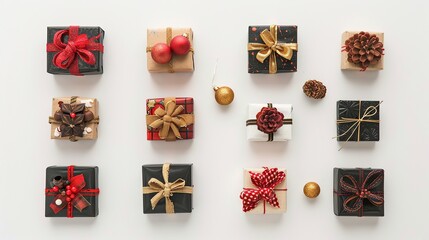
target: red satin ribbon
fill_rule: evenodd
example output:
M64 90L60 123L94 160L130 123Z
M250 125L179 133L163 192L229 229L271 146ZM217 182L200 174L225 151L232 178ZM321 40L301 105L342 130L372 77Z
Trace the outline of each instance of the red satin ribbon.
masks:
M57 52L53 58L53 64L57 67L63 69L68 69L71 74L78 76L82 76L79 69L78 62L79 58L89 65L93 65L96 63L96 59L94 55L91 51L98 51L103 52L104 48L102 44L94 41L99 39L101 35L100 34L94 37L88 39L88 36L85 34L78 34L79 30L79 26L70 26L69 29L61 30L56 32L53 39L53 43L47 43L47 52ZM64 35L70 35L66 44L62 40Z
M54 200L50 205L50 207L54 212L56 214L66 207L67 207L67 218L73 218L73 206L80 211L89 206L90 206L89 202L83 196L96 196L100 193L98 188L94 189L83 189L86 185L83 174L81 174L74 176L74 166L69 166L67 169L67 176L70 183L70 187L74 187L78 190L74 193L76 197L69 202L66 201L67 196L65 196L60 193L56 192L51 188L45 190L46 196L55 196ZM55 202L59 198L63 203L59 205L56 205Z
M247 212L255 208L259 203L262 199L264 205L264 209L263 213L265 214L265 203L267 202L274 207L280 208L277 197L275 191L286 191L286 189L274 189L277 185L284 181L286 177L286 172L280 171L276 168L270 168L264 167L265 170L261 173L256 173L249 171L252 183L258 188L244 188L240 195L240 199L242 199L243 207L243 211Z

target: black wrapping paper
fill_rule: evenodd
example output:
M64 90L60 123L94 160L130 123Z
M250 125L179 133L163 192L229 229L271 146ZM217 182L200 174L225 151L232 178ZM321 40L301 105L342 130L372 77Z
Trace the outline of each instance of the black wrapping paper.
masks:
M338 141L352 141L358 141L358 133L360 137L359 141L379 141L380 137L379 127L379 123L367 122L362 121L360 126L360 130L353 131L353 129L344 134L355 122L345 123L337 123L337 137ZM376 106L377 112L376 114L370 117L366 117L365 119L372 120L380 120L380 110L379 101L359 101L355 100L351 101L339 100L341 101L337 101L337 120L341 120L343 118L350 118L357 119L362 117L366 109L371 106Z
M252 50L248 52L248 73L269 73L269 57L261 64L256 58L257 50ZM284 26L278 25L278 32L277 36L278 42L289 43L297 43L297 26ZM291 60L284 59L277 54L276 53L277 73L288 72L297 72L297 51L293 51L293 56ZM260 36L261 32L266 29L270 29L270 25L265 25L261 26L249 26L248 35L248 43L264 43Z
M192 186L192 175L191 171L192 167L192 164L171 164L169 174L169 182L173 182L178 179L181 178L185 180L185 186ZM175 213L188 213L192 212L192 194L178 193L174 193L170 198L174 205L174 209ZM163 164L152 164L148 165L142 165L143 179L143 187L148 187L148 182L151 178L155 178L159 180L164 183L164 179L162 175L162 168ZM151 193L149 194L143 194L143 212L146 214L162 213L166 213L165 206L165 200L164 198L159 201L156 207L152 210L150 199L157 193Z
M78 63L79 69L81 74L86 75L103 74L103 53L99 51L90 51L95 55L96 62L93 66L86 63L81 59L77 55L78 59ZM79 26L79 34L87 34L88 38L92 38L100 34L100 38L96 41L102 44L104 39L104 34L105 34L103 29L99 27L85 27ZM47 52L47 72L53 74L70 75L69 69L62 69L55 66L52 61L54 56L58 52ZM56 32L62 30L70 28L68 27L47 27L47 42L52 44L54 36ZM68 41L68 35L65 35L63 40L66 44Z
M367 168L363 169L355 168L333 168L334 176L333 180L334 184L334 192L333 197L334 211L335 215L340 216L359 216L360 212L364 216L384 216L384 204L380 206L376 206L372 204L369 200L363 198L363 211L349 212L346 211L343 206L343 202L347 199L348 196L342 196L345 192L341 189L340 184L340 179L346 175L350 175L355 178L360 186L370 172L374 170L383 170L381 169L375 169ZM377 186L370 191L384 194L384 178L383 181ZM363 179L359 179L359 170L363 170Z
M74 176L81 174L83 174L85 179L86 185L84 189L94 189L98 188L98 167L90 167L74 166ZM98 196L85 196L85 198L91 205L87 207L81 212L74 208L73 209L73 217L95 217L99 214L98 203ZM67 166L51 166L46 169L46 188L50 188L52 187L51 183L53 178L57 176L62 176L62 178L67 180ZM55 196L46 196L45 201L45 217L67 217L67 208L65 208L56 214L52 210L49 205L54 201Z

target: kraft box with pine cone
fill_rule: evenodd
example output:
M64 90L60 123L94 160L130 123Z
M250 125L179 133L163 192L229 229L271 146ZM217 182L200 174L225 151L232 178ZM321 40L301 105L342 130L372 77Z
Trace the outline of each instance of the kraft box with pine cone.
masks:
M95 140L98 135L98 126L99 122L98 107L98 101L94 98L89 98L73 96L71 97L65 97L53 98L52 103L52 116L49 117L49 122L51 125L51 139L76 141L81 140Z
M297 72L297 54L298 48L297 31L298 33L297 26L291 25L292 26L278 25L272 25L268 26L249 26L248 35L248 73L268 73L272 74L276 73L293 72Z
M372 70L382 70L384 67L384 33L378 32L355 32L345 31L342 36L342 46L341 69L346 70L357 70L361 71Z

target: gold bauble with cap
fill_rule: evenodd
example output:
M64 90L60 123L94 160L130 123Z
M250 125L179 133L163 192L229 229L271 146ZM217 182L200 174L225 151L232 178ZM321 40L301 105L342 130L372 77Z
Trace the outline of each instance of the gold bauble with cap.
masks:
M234 92L231 88L226 86L221 86L223 87L215 87L213 88L215 92L215 99L219 105L229 105L234 99Z

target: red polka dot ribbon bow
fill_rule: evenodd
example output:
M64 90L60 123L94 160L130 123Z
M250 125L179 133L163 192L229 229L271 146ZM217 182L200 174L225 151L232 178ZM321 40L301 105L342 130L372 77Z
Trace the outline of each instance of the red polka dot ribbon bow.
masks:
M363 212L364 199L366 199L372 204L376 206L381 206L384 202L383 193L373 192L372 190L376 187L382 183L384 176L384 170L374 170L369 173L364 180L364 171L359 169L359 181L362 184L359 184L354 177L350 175L346 175L340 178L340 186L343 193L338 195L341 195L347 196L343 203L343 207L345 211L349 212L353 212L360 211L360 216L362 216Z
M99 193L99 189L85 189L86 184L83 173L75 176L74 175L74 166L69 166L67 169L68 180L56 179L53 180L54 186L51 188L45 190L47 196L55 196L53 202L49 205L52 210L56 214L62 210L67 207L67 217L72 219L73 215L73 207L81 212L87 207L92 205L85 199L85 196L97 196Z
M264 171L261 173L256 173L249 171L252 183L258 188L244 188L240 195L243 205L243 211L247 212L255 208L259 203L262 199L264 206L264 214L265 212L265 202L268 202L271 206L279 208L280 207L275 191L278 190L287 190L285 189L273 189L278 185L285 180L286 175L284 171L280 171L276 168L270 168L264 167Z
M96 63L96 59L94 55L91 51L98 51L103 52L103 45L94 41L100 38L100 35L90 38L85 34L78 34L79 30L79 26L70 26L69 29L61 30L55 33L53 40L53 43L47 43L47 52L57 52L53 59L53 64L57 67L63 69L68 69L71 74L78 76L83 76L80 72L78 64L79 58L86 63L90 65L94 65ZM63 42L64 35L69 35L67 43Z

